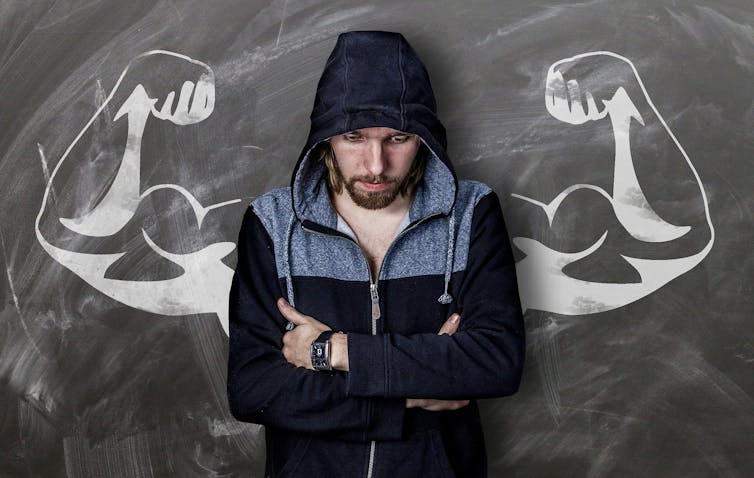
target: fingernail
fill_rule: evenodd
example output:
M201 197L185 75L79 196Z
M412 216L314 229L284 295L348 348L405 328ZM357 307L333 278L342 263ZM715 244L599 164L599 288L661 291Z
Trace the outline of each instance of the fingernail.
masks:
M461 317L457 314L453 314L453 315L451 318L450 322L454 324L457 324L460 318Z

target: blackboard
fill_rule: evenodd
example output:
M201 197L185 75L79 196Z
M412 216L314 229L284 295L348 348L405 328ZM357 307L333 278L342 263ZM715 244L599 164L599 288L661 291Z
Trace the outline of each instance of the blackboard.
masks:
M263 476L264 432L230 417L225 396L227 338L222 319L241 216L249 201L273 187L285 186L304 141L316 83L338 33L349 30L401 31L426 62L449 139L449 152L460 178L482 180L498 192L516 253L527 328L527 361L521 389L515 396L481 401L491 476L552 477L568 476L741 477L754 475L754 262L751 255L754 158L754 5L746 1L613 0L567 4L547 1L402 2L290 1L0 1L0 192L3 203L0 236L4 274L0 274L0 476ZM138 111L137 85L165 100L172 90L176 106L184 80L204 87L202 108L169 118L156 108L138 126L122 119L126 100Z

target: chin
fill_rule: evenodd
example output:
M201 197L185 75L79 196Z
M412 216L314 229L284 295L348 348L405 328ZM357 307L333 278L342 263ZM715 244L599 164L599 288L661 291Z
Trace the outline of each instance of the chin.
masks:
M395 201L397 194L392 191L387 191L376 194L370 194L364 195L356 193L357 194L350 194L351 200L357 205L365 209L374 210L383 209L387 207Z

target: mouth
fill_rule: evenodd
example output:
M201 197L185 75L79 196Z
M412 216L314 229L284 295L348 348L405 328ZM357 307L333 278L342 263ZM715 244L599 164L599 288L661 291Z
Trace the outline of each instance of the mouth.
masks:
M356 182L364 189L371 191L381 191L390 188L390 182L372 183L361 181Z

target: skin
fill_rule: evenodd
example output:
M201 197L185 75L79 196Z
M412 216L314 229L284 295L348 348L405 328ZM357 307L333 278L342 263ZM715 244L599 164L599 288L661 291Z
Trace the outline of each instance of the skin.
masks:
M334 207L348 223L361 226L366 230L395 230L411 205L413 190L404 195L399 194L399 187L408 174L421 142L417 136L392 129L377 127L357 130L329 138L344 187L339 194L330 194ZM284 334L282 352L288 362L296 366L314 370L311 363L310 350L311 343L324 331L331 330L329 326L300 312L289 304L284 298L279 298L276 304L282 315L297 326ZM331 364L335 370L349 371L347 333L338 333L331 336ZM469 400L446 400L406 398L406 408L420 407L430 411L453 410L468 405ZM458 328L461 316L454 312L443 324L438 333L452 335Z
M410 195L400 196L399 191L400 186L407 176L420 145L420 141L416 135L405 133L389 128L366 128L331 137L329 142L335 154L337 166L336 172L345 186L345 192L333 195L336 209L341 213L341 208L348 212L354 211L363 216L379 218L387 214L408 210L411 200Z

